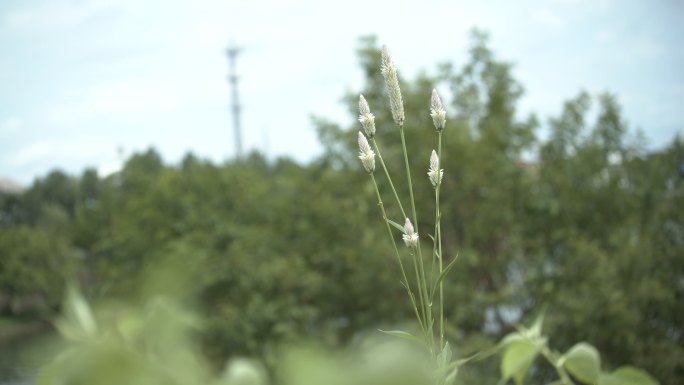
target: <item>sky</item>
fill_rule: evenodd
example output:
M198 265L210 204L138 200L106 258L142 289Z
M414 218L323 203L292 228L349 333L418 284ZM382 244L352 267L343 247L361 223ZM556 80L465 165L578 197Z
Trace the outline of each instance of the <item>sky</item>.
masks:
M75 175L92 166L104 174L113 170L130 154L154 146L168 163L178 162L188 151L217 162L233 158L234 150L226 49L231 41L241 47L237 68L242 109L243 148L260 150L271 158L284 155L305 163L322 152L310 116L321 116L346 125L355 121L341 101L343 94L362 87L362 75L355 52L361 36L373 34L389 48L400 75L409 79L421 71L433 71L439 62L463 63L466 59L469 31L476 26L490 33L490 45L498 59L514 63L513 75L526 87L520 113L536 112L542 120L559 113L563 102L583 89L593 93L608 91L616 94L631 127L643 129L653 150L664 146L678 133L684 132L684 51L682 47L684 2L673 0L522 0L518 1L402 0L386 1L258 0L245 1L191 0L0 0L0 176L25 185L56 167Z

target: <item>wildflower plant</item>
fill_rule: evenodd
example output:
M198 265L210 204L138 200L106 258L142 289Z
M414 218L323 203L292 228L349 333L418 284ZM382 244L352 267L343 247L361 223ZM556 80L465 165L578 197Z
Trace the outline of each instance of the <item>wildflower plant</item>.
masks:
M442 135L446 124L446 114L438 94L434 89L430 101L430 111L436 130L436 148L430 155L426 181L433 185L435 197L435 216L434 231L430 236L433 242L430 259L437 268L438 275L432 274L432 269L426 270L424 255L418 223L409 159L404 130L405 119L403 102L396 68L385 45L382 50L382 59L381 72L384 79L392 116L400 135L409 194L410 214L405 210L380 151L380 147L375 136L375 118L362 94L359 98L359 120L363 129L359 133L359 156L365 169L369 174L373 184L378 202L395 254L402 276L401 281L406 290L422 334L420 338L401 331L392 331L388 333L420 341L439 365L439 377L437 383L451 383L456 373L451 361L451 350L444 336L444 299L443 280L456 259L454 258L448 266L444 266L440 220L439 197L444 171L440 167ZM399 223L388 218L387 214L374 173L374 158L376 154L399 209L403 217ZM405 266L402 254L396 244L393 228L400 231L410 260L410 266ZM414 274L415 280L409 281L408 274Z
M518 331L508 334L493 348L462 359L452 359L452 351L444 335L444 280L456 260L455 256L446 266L442 248L440 200L440 190L445 177L442 167L442 138L446 125L446 112L436 89L431 92L429 112L436 132L436 148L429 156L426 183L430 183L434 190L434 203L435 211L433 232L427 236L433 241L429 257L436 269L426 270L420 232L418 225L409 158L404 132L405 115L397 71L386 47L383 45L381 71L384 79L392 116L400 135L410 202L410 213L406 212L381 153L376 137L375 118L363 94L359 98L359 120L363 130L358 132L359 157L373 184L381 213L401 274L401 282L406 291L422 335L417 337L405 331L393 330L385 333L418 342L426 348L435 368L434 384L442 385L453 384L459 367L466 363L501 353L501 385L513 380L518 385L522 384L525 376L537 357L543 357L556 371L558 378L554 385L594 384L603 385L627 384L640 385L656 385L657 381L644 371L628 366L621 367L612 372L601 371L599 352L587 342L580 342L564 353L550 350L547 337L542 334L543 313L531 327L518 326ZM389 218L383 202L375 175L375 158L376 154L396 204L403 218L398 222ZM396 230L400 233L406 249L402 253L397 245ZM407 253L411 264L405 265L402 255ZM415 280L409 281L409 274L415 275Z

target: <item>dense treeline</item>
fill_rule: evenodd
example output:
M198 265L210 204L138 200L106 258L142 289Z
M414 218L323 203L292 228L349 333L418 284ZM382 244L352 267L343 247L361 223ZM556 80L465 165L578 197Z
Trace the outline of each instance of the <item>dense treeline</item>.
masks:
M460 258L446 284L448 335L460 355L492 344L502 335L546 309L546 330L561 351L584 339L598 347L607 366L628 363L643 367L666 385L684 382L684 187L679 168L684 158L684 143L679 137L663 150L647 151L642 137L629 129L615 97L609 94L593 96L583 92L565 103L559 115L542 124L535 116L521 117L516 107L524 89L512 76L511 65L497 60L481 34L476 34L466 63L460 68L445 63L436 73L402 83L407 120L406 132L414 166L414 180L426 179L415 187L422 229L432 227L433 197L425 174L434 138L428 109L430 92L435 86L451 101L443 145L442 230L446 258ZM263 354L279 342L310 336L331 345L350 342L360 332L413 320L369 183L356 157L357 123L344 127L317 117L324 155L304 166L285 159L270 161L255 153L241 160L218 165L188 154L179 165L168 166L153 149L130 157L121 171L102 179L91 169L76 178L55 170L20 195L0 195L0 317L50 318L58 308L66 279L78 280L92 298L138 298L160 292L182 297L205 316L206 353L215 358L235 354ZM358 55L367 81L362 91L375 116L385 162L402 165L397 135L384 100L377 43L364 38ZM346 98L354 117L358 92ZM396 207L389 206L391 219L401 223ZM475 374L487 378L489 369ZM398 173L396 186L404 186Z

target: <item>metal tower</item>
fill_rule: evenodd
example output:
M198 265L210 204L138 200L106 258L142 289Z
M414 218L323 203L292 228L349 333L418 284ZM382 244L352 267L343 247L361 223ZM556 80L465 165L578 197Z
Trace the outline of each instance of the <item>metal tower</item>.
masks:
M231 87L232 103L231 107L233 118L233 123L235 139L235 155L237 159L242 159L242 140L240 114L241 110L239 102L238 91L238 77L236 73L236 59L241 49L231 42L227 49L227 53L229 62L229 71L228 80Z

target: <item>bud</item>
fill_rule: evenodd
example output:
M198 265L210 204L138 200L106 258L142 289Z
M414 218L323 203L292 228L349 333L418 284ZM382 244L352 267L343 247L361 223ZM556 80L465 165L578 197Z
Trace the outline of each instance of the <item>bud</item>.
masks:
M430 161L430 165L428 173L427 173L432 184L435 188L440 185L442 180L443 174L443 170L439 168L440 166L440 161L436 152L432 150Z
M360 110L359 120L363 128L365 133L368 138L373 138L375 135L375 128L374 115L370 111L368 104L363 95L360 95L359 102L359 112Z
M359 131L358 136L358 142L360 151L359 153L359 157L365 170L369 173L373 172L375 168L375 154L371 148L366 138L363 133Z
M399 85L398 76L394 65L390 57L386 46L383 46L382 53L382 61L381 72L384 78L388 94L390 101L390 105L393 118L396 124L402 126L405 120L404 113L403 102Z
M441 131L444 129L446 120L446 113L442 105L440 98L435 89L433 89L431 99L431 116L433 120L434 125L437 131Z
M412 249L417 247L418 240L419 238L417 233L415 233L414 228L408 217L406 219L404 226L404 233L402 237L407 247Z

